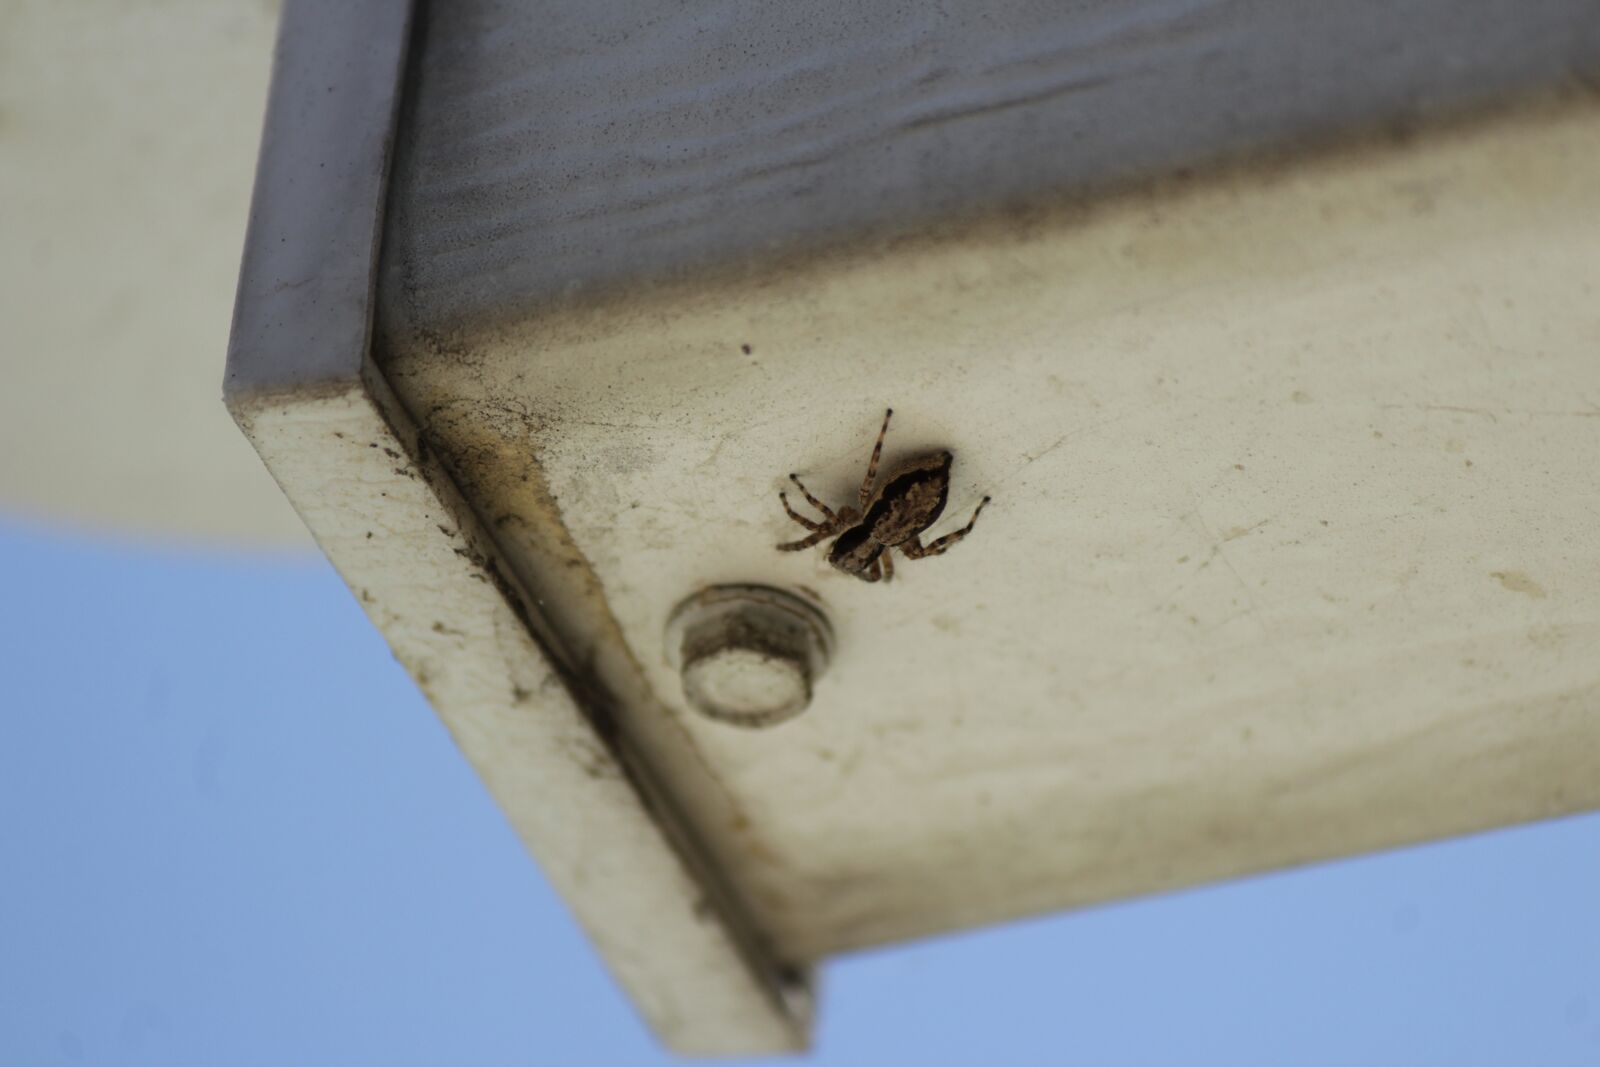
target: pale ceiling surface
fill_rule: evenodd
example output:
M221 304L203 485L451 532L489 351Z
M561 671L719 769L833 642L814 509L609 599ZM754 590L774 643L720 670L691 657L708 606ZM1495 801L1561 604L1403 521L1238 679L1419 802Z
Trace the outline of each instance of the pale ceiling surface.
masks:
M1600 111L1590 98L1424 138L1128 197L1088 210L1038 211L946 234L540 314L505 328L395 348L387 372L552 619L588 649L644 745L782 950L799 959L895 938L1600 805L1600 672L1591 653L1600 634L1600 512L1593 463L1600 450ZM816 589L839 632L837 659L806 716L766 732L742 732L688 715L661 645L672 606L705 584L747 580ZM942 559L902 562L894 585L866 585L772 544L799 534L777 505L785 473L798 469L822 497L842 502L858 483L883 407L895 406L890 458L944 445L956 454L949 529L987 492L995 498L970 538Z
M278 4L261 0L93 3L10 0L0 6L0 204L4 204L0 270L0 510L148 535L271 546L310 544L304 529L220 404L220 381L258 142Z

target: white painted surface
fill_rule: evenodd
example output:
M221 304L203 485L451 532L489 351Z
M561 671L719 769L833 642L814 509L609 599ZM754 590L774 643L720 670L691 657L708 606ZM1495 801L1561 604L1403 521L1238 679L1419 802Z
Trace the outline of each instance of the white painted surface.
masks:
M390 378L561 629L594 651L595 672L627 700L622 714L783 951L798 957L1600 806L1600 506L1595 473L1600 447L1600 107L1590 98L1432 136L1127 196L1097 207L1031 211L939 235L631 294L388 353ZM829 607L839 646L810 713L766 732L732 730L685 712L660 642L671 606L701 585L732 580L812 585ZM776 499L790 469L834 501L855 490L884 405L897 408L889 458L943 445L956 452L949 529L987 492L995 497L970 539L939 560L901 562L894 585L867 585L771 545L794 534ZM613 623L632 653L610 647Z
M240 421L371 618L419 685L643 1016L668 1045L688 1053L730 1054L804 1047L804 1010L778 1011L700 883L683 861L558 675L486 564L489 541L433 462L418 461L364 388L338 393L239 399Z
M219 403L219 356L226 346L278 6L263 0L125 0L90 3L8 0L0 6L0 510L146 535L267 546L309 547L303 528Z

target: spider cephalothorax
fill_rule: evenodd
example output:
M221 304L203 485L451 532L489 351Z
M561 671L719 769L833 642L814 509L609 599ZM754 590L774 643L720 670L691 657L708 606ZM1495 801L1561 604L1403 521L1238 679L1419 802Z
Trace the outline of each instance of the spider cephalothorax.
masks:
M810 532L804 539L776 546L781 551L801 551L831 537L837 537L827 554L830 564L869 583L893 578L892 549L898 549L913 560L941 554L969 533L990 497L984 497L966 526L923 546L919 535L937 521L947 503L952 455L948 450L916 457L895 468L881 487L874 489L883 444L893 409L887 410L859 495L858 507L831 508L811 494L794 473L789 476L810 503L827 518L820 523L804 517L791 507L784 492L779 495L787 514Z

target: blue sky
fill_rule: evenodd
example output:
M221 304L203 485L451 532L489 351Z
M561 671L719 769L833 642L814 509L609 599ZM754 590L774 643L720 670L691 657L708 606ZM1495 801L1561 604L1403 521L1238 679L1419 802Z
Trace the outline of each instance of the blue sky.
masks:
M97 540L0 518L0 662L7 673L0 755L0 1064L669 1064L659 1051L401 669L330 568L315 558L207 554ZM1600 817L1585 816L846 957L826 968L815 1064L1450 1064L1600 1064Z

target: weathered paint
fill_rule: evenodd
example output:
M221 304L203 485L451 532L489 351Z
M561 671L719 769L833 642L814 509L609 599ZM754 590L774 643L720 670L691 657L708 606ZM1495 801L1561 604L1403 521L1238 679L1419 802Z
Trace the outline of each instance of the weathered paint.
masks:
M1600 449L1600 106L1585 97L1409 138L1385 139L1301 161L1149 187L1097 205L1044 206L930 233L551 307L520 321L390 341L388 375L477 508L500 523L509 566L536 581L559 629L588 635L594 669L620 701L618 714L782 952L797 958L1600 806L1600 664L1600 506L1593 466ZM737 580L815 588L838 630L837 654L806 715L766 732L735 731L681 710L659 635L672 606L700 586ZM903 567L894 583L869 585L833 571L820 555L775 552L792 527L775 500L794 469L825 499L845 499L859 485L862 443L891 403L896 423L885 462L945 447L957 456L947 523L953 527L984 492L995 497L975 534L945 556Z

